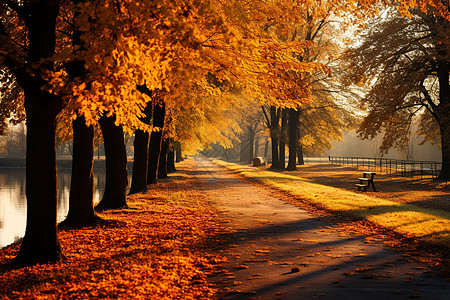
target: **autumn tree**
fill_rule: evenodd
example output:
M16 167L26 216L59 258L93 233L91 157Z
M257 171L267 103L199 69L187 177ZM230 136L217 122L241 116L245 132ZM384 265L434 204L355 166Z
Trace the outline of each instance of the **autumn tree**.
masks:
M147 182L149 138L149 133L144 131L140 129L135 130L134 151L134 156L132 176L132 181L129 194L133 194L147 191ZM145 123L150 125L152 114L152 103L148 102L145 109L144 108L145 117L141 118L141 121ZM144 86L138 86L137 89L142 92L147 94L147 95L151 96L151 91Z
M167 158L169 146L170 142L168 138L163 138L160 149L160 152L158 166L157 175L159 179L164 179L168 177L167 166Z
M362 105L369 111L359 128L359 135L363 138L372 138L380 133L385 134L380 149L386 153L391 147L402 147L409 139L409 132L416 115L420 118L420 132L428 140L437 142L441 145L442 153L442 169L439 179L444 180L450 178L450 120L449 49L448 37L450 33L450 22L432 11L425 13L413 8L411 12L411 18L401 17L396 11L387 11L382 19L375 19L364 33L362 40L358 45L348 51L345 56L349 62L349 79L356 83L367 83L370 91L362 98Z
M57 190L56 185L56 168L55 121L64 104L61 98L42 88L47 82L46 78L54 69L54 63L51 57L55 54L56 34L56 25L60 2L56 0L43 0L31 2L1 1L0 6L2 18L0 25L1 64L9 70L24 93L24 105L26 113L27 131L26 186L27 202L27 221L26 230L19 253L16 259L16 263L27 263L41 261L51 261L58 260L61 256L61 249L57 238L56 217Z
M154 101L152 102L153 106L153 125L155 130L151 132L149 144L148 159L147 184L152 184L157 183L159 165L160 161L160 157L163 140L163 134L166 111L164 99L165 92L161 91L155 91L153 97Z
M80 227L89 226L98 223L101 219L94 213L94 175L93 171L94 149L94 125L87 126L85 116L77 112L76 119L72 121L72 126L66 126L72 129L73 136L72 165L72 169L69 200L69 208L67 218L59 225L67 227ZM73 18L67 30L71 29L71 39L73 52L74 56L78 56L80 52L86 50L83 42L81 38L82 32L79 28L81 25L78 20L81 12L75 9L72 13ZM72 81L82 78L86 73L84 66L85 61L78 59L73 59L67 63L67 71ZM65 124L68 121L67 114L62 113L60 118ZM73 0L73 5L83 4L83 0ZM67 6L63 8L69 9Z
M280 114L281 110L278 109L274 106L270 106L270 133L272 149L272 164L270 168L273 169L280 169L281 164L279 154L279 137L281 134L281 130L279 122L280 122Z
M170 140L169 143L169 147L167 157L167 173L171 173L176 172L175 161L175 148L174 144L175 144L173 140Z

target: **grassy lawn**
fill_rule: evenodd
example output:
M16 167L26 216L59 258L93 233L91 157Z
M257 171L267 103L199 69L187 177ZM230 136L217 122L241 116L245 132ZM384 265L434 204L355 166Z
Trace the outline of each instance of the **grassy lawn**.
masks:
M367 220L379 226L390 229L405 236L419 238L425 242L450 248L450 213L443 210L421 207L411 204L387 200L376 196L376 193L365 194L316 183L298 176L294 176L287 173L275 172L264 169L231 163L218 160L214 160L215 163L226 168L251 180L281 191L301 200L306 201L330 211L342 213L358 218Z

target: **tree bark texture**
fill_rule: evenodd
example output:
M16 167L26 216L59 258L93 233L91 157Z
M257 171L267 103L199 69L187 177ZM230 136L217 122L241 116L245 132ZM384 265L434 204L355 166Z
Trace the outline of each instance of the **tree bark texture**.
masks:
M271 169L279 169L280 167L280 163L278 150L279 144L279 136L280 130L279 121L280 117L277 111L276 107L272 106L270 108L271 123L270 126L270 130L272 149L272 164L270 168Z
M126 189L128 184L127 163L127 158L124 140L123 130L121 126L115 126L115 116L110 117L102 116L99 120L103 136L104 142L106 162L106 182L104 194L102 199L95 209L99 211L110 209L118 209L127 207L126 198Z
M167 139L162 142L160 156L159 155L158 174L158 178L161 179L167 178L167 157L169 145L169 140Z
M246 131L242 134L240 144L239 161L242 163L246 163L248 160L248 136L247 138L248 132Z
M438 175L438 180L446 181L450 180L450 95L449 72L450 71L449 62L445 61L439 61L438 64L439 91L439 104L436 108L436 119L438 123L440 131L441 137L442 164L442 168L439 177Z
M285 170L286 152L286 140L287 122L288 118L287 117L287 110L285 109L278 109L280 110L281 120L281 128L279 142L279 157L280 155L279 168L281 170Z
M175 142L174 143L175 158L175 162L181 162L183 160L182 155L181 143L177 141Z
M259 135L254 134L256 135L255 136L254 141L255 139L254 146L254 156L256 157L260 156L259 153L260 143L260 139Z
M287 169L289 171L294 171L297 169L296 166L297 151L298 139L298 125L299 111L296 110L292 108L289 111L289 129L288 127L289 133L289 159Z
M56 149L55 134L56 128L55 121L56 115L49 113L47 109L42 109L37 105L27 105L27 131L26 184L27 206L27 221L25 233L18 256L16 258L15 262L19 264L33 264L38 262L57 261L62 257L61 249L57 235L57 184L56 161ZM29 100L35 102L45 102L45 97L40 91L36 91ZM38 92L42 97L37 96Z
M300 142L297 148L297 158L298 156L297 164L300 165L304 165L303 148L301 143Z
M446 129L442 130L441 129L442 137L441 135L442 155L442 168L440 174L438 178L440 180L446 181L450 180L450 142L449 137L450 133L449 126L450 124L447 124Z
M85 122L85 118L82 115L72 122L73 126L73 150L72 169L69 202L69 209L67 217L59 226L79 227L83 227L92 225L98 223L101 219L95 215L93 199L94 197L94 179L93 168L94 146L94 129L92 125L88 127Z
M62 102L60 98L47 93L40 88L46 83L41 80L39 72L45 68L52 68L52 63L41 65L40 69L35 71L37 75L32 77L22 72L22 76L17 76L18 81L24 91L25 97L25 107L27 119L26 180L27 212L27 221L25 233L19 252L14 262L18 264L32 264L40 262L57 261L63 258L57 232L57 181L56 164L55 121L57 114L62 110ZM25 3L29 11L26 23L28 30L28 48L27 63L35 63L54 54L55 46L55 34L56 20L59 10L60 0Z
M254 156L254 146L255 134L255 130L252 125L249 125L248 128L248 135L249 133L248 142L248 154L247 163L252 163Z
M69 209L67 217L59 226L80 227L90 226L97 223L101 220L95 213L93 200L94 196L93 157L94 159L94 129L92 125L87 127L84 116L80 116L72 122L73 132L72 170L69 200ZM71 78L82 77L85 75L84 61L78 60L68 63L68 71ZM82 32L74 28L72 36L72 45L79 48L73 51L80 51L85 49L81 39ZM76 12L73 18L75 24L80 12ZM74 4L81 3L81 0L74 0Z
M129 194L141 193L147 191L147 182L148 160L149 133L138 129L135 131L134 150L134 157L132 175L132 181ZM151 104L149 101L144 111L146 116L140 120L146 124L150 124L151 114Z
M162 137L165 115L165 106L163 102L162 105L155 104L153 112L153 126L161 129L158 131L151 132L150 139L148 157L148 165L147 180L147 184L152 184L157 183L157 177L158 167L162 141Z
M176 172L175 163L175 153L173 147L169 147L169 149L167 155L167 173L171 173Z

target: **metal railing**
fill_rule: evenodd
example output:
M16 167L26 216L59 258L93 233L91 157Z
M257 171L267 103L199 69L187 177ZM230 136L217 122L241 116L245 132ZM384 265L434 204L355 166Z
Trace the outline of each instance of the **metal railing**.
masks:
M408 176L430 176L434 178L438 177L442 168L442 162L432 161L421 161L401 160L385 158L352 157L334 157L330 156L329 160L332 164L336 164L355 167L359 169L360 168L371 171L374 171L391 175L397 175L405 177Z

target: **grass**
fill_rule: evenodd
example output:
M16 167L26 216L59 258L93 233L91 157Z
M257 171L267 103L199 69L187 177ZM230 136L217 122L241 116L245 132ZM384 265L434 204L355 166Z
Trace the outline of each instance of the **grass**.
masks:
M350 191L315 183L297 176L293 176L286 173L275 172L222 161L214 159L214 163L224 167L251 180L281 191L289 195L333 212L346 214L350 216L369 221L377 225L394 231L408 237L415 237L429 243L450 248L450 213L442 210L425 208L410 204L391 201L374 196Z

